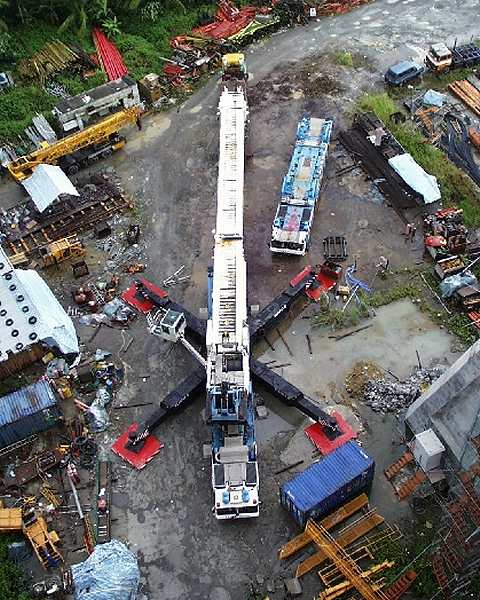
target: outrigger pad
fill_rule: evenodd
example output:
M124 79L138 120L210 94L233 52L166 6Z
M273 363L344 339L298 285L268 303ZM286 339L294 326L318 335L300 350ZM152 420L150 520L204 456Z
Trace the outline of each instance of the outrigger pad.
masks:
M340 433L335 438L331 439L327 436L325 428L319 423L315 423L305 428L304 431L308 438L323 455L327 455L338 448L343 445L348 441L356 438L357 436L353 429L349 426L343 417L337 411L332 411L331 416L334 417L337 423L337 427Z
M136 469L140 470L144 468L164 446L164 443L158 440L155 436L151 434L147 437L138 453L130 450L126 447L129 441L129 433L138 427L137 423L132 423L128 429L119 437L111 447L112 451Z
M143 296L139 291L135 281L131 286L122 293L120 297L128 304L143 314L147 314L155 308L155 303ZM154 284L142 278L138 281L140 281L147 293L150 292L152 293L160 298L166 298L169 294Z

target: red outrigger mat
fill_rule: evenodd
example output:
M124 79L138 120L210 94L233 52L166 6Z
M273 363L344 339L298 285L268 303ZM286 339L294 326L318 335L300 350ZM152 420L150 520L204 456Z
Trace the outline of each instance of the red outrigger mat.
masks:
M352 428L347 423L343 417L337 412L333 410L332 415L336 420L341 433L342 434L332 440L327 437L322 426L318 423L315 423L305 428L304 431L307 436L317 449L324 455L326 455L337 449L348 441L356 438L356 434Z
M120 297L128 304L143 314L146 314L155 308L154 303L147 299L137 297L137 290L135 285L133 282L132 285L123 292ZM164 298L168 296L167 292L150 282L142 278L141 281L147 289L151 291L159 297Z
M137 426L137 423L133 423L115 442L111 447L112 451L136 469L140 470L144 468L164 446L164 443L160 441L152 434L148 436L142 449L137 453L128 450L124 447L128 440L128 435L131 430Z

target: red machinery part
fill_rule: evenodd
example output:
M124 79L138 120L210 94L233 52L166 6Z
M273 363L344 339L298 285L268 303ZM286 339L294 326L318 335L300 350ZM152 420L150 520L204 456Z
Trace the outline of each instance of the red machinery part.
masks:
M145 315L155 308L155 304L151 301L140 296L134 282L132 285L123 292L120 297L123 300L133 308ZM169 295L165 291L145 279L141 278L140 280L146 289L149 290L159 297L165 298Z
M341 278L343 270L341 266L330 263L327 260L320 268L311 284L306 289L306 294L312 301L318 301L323 293L327 292L333 289Z
M143 446L139 452L133 452L127 449L126 445L129 440L129 433L138 427L138 423L132 423L128 429L119 437L111 447L112 451L136 469L139 470L143 469L160 451L164 447L164 443L158 440L154 435L150 434L146 439Z
M326 455L337 449L348 441L356 438L357 437L355 432L338 412L333 411L331 416L335 418L337 423L337 426L341 433L342 434L331 440L327 436L325 427L319 423L315 423L305 428L304 431L306 435L315 446L324 455Z
M118 49L114 43L108 39L102 31L95 27L93 30L93 37L98 56L110 81L118 79L128 74L128 70Z
M447 243L446 239L442 236L431 236L431 235L425 237L425 246L437 248L447 247Z

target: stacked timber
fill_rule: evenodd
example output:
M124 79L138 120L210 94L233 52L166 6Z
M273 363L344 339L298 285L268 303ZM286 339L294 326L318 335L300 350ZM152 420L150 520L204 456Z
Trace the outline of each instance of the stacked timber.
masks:
M79 54L67 45L60 41L56 40L47 44L29 59L24 59L19 63L18 68L20 74L26 78L37 79L43 85L54 74L65 70L81 60Z

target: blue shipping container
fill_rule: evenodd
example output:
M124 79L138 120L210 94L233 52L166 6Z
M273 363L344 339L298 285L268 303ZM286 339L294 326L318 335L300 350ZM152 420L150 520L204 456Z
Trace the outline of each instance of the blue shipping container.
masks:
M323 516L331 512L369 487L373 480L375 465L373 459L366 454L355 442L349 441L318 462L313 464L301 473L281 486L280 491L280 502L293 517L300 527L304 528L309 518L315 519Z

